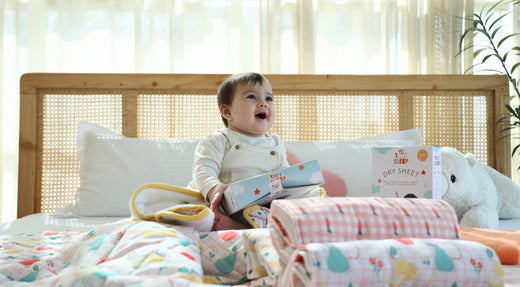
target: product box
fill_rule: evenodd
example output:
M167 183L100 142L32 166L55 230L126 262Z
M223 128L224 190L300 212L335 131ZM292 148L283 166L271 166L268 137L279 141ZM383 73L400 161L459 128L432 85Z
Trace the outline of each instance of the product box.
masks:
M441 151L439 146L411 146L409 147L374 147L372 153L372 196L387 197L397 197L441 199Z
M298 192L303 192L320 185L324 183L324 179L317 160L306 161L286 168L263 174L232 183L224 192L223 205L228 214L233 214L241 210L250 205L255 204L263 205L268 203L275 199L284 198L289 196Z

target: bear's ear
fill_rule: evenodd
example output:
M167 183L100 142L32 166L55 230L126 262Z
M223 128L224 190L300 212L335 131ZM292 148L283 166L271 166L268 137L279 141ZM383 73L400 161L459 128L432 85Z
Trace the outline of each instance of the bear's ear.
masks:
M465 156L471 168L472 166L472 168L478 163L480 162L475 158L474 154L470 153L466 153Z

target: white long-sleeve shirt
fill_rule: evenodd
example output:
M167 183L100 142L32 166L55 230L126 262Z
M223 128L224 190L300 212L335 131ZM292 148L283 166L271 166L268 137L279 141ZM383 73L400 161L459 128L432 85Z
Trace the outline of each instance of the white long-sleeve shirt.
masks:
M189 183L188 188L198 190L205 198L210 190L215 186L220 183L226 184L232 181L237 181L261 174L265 173L289 166L287 159L285 146L278 135L274 134L269 135L251 136L244 135L227 128L221 128L211 134L199 143L195 150L193 170L193 180Z

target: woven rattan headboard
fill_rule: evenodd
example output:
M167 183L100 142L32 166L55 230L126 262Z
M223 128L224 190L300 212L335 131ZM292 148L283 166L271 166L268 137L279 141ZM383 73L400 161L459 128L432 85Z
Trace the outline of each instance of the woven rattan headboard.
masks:
M86 120L100 124L130 137L200 139L221 126L215 96L218 85L229 75L201 74L69 74L35 73L22 76L21 85L18 217L38 212L51 212L74 200L75 191L79 184L75 137L79 120ZM510 142L496 140L501 136L495 123L506 112L504 105L509 99L507 78L500 76L441 75L369 75L365 76L343 75L265 75L272 84L278 108L278 116L273 131L281 135L283 140L334 140L354 138L413 128L422 129L425 145L452 146L464 152L474 152L477 158L507 175L511 174Z

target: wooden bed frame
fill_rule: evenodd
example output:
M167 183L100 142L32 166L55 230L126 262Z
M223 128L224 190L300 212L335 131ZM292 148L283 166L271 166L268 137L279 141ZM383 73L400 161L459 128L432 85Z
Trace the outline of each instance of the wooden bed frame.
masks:
M216 104L216 90L228 74L72 74L32 73L23 75L20 82L20 115L18 217L41 212L51 212L74 200L74 193L79 184L75 139L78 122L82 120L94 122L130 137L200 139L222 125ZM277 121L272 131L280 134L283 140L334 140L349 139L413 128L422 129L425 145L453 146L463 152L473 152L479 160L511 177L510 141L498 139L503 136L495 122L507 112L505 105L509 100L509 85L506 77L495 75L275 75L266 74L273 88L278 109Z

